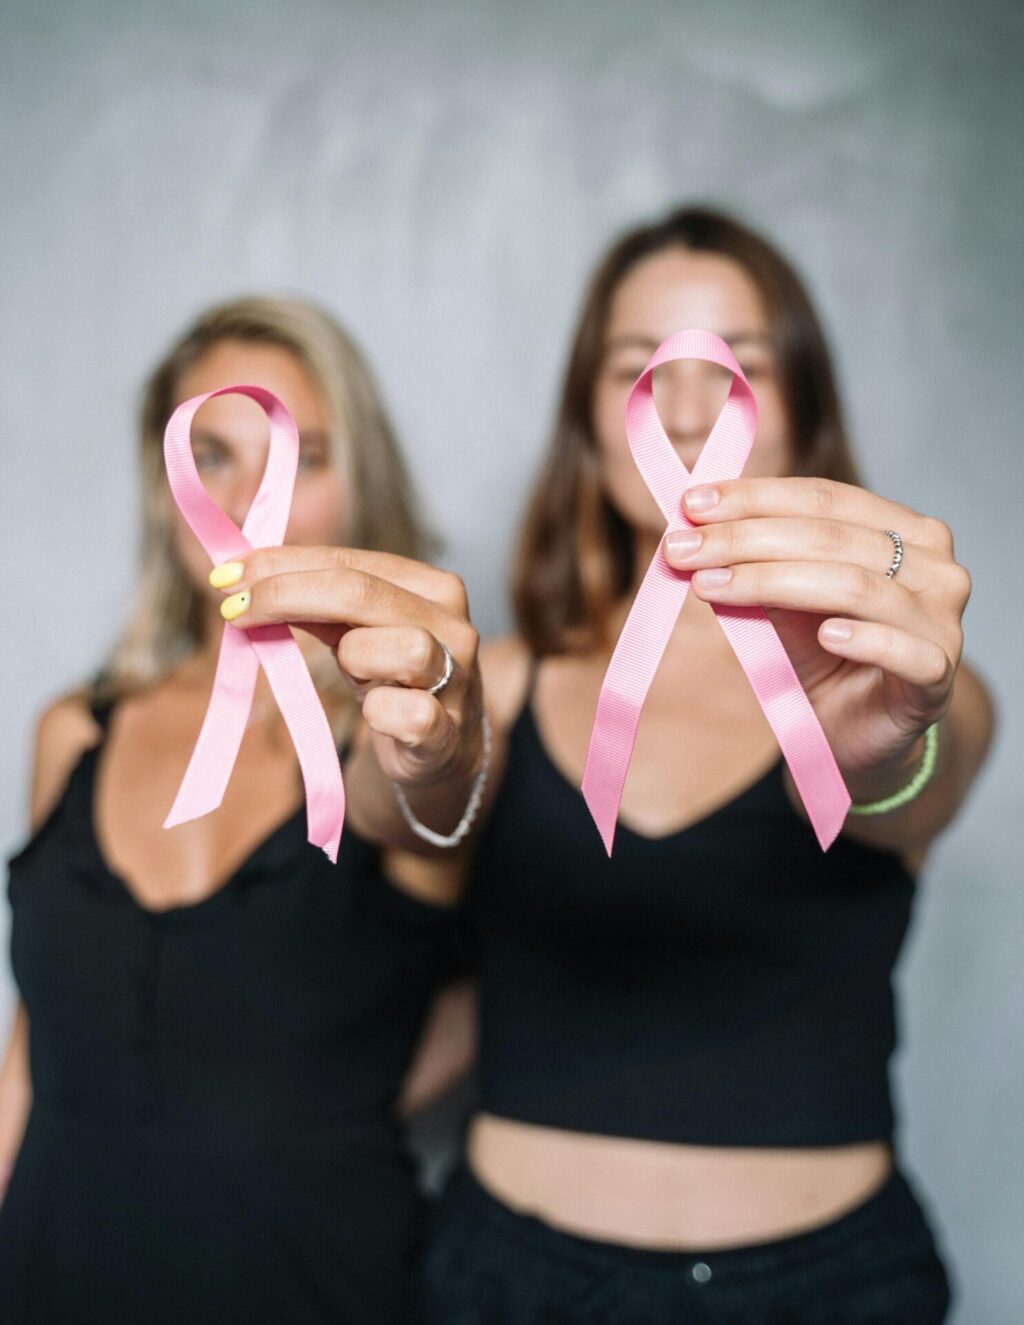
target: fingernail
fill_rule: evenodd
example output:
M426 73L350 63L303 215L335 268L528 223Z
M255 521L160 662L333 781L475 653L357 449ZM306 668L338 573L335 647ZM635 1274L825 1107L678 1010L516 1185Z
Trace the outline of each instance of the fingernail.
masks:
M697 571L693 579L699 586L705 588L719 588L730 582L734 571L730 568L715 568Z
M696 512L706 511L718 504L720 497L718 490L712 487L700 486L687 490L683 498L687 509Z
M825 623L821 628L821 633L824 638L839 642L849 640L852 636L852 628L847 624L843 622L834 621Z
M666 536L666 546L668 554L680 558L684 558L697 552L703 543L703 536L700 531L684 529L671 532Z
M250 590L243 590L225 599L220 606L220 611L223 618L229 621L234 621L244 613L250 605L251 595Z
M242 577L245 568L243 562L231 561L216 566L209 574L209 582L212 587L218 589L224 589L237 583Z

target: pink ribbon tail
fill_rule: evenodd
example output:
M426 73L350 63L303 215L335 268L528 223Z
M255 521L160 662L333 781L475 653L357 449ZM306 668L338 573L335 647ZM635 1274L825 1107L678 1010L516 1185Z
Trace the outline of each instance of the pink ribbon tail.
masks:
M759 608L730 608L715 605L715 613L751 685L782 752L822 850L827 850L842 829L850 804L850 796L825 735L781 641L765 612Z
M689 590L689 577L682 577L666 562L659 548L644 578L618 640L600 692L581 789L609 857L612 852L619 807L643 706L677 619Z
M336 862L345 813L345 794L338 755L329 723L300 650L286 625L261 627L248 632L254 650L265 672L295 747L305 785L308 840L323 849L332 862Z

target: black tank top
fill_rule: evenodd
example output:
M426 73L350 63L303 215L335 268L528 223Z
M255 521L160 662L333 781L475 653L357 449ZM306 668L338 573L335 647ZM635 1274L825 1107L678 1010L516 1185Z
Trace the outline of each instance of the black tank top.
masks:
M786 797L781 761L730 802L684 830L653 841L620 824L609 861L579 790L556 769L541 743L532 711L531 691L512 729L505 778L475 860L468 899L481 978L481 1108L505 1118L581 1132L704 1145L815 1146L889 1137L894 1123L887 1067L896 1040L891 975L909 921L915 882L897 857L841 837L825 855Z
M13 970L28 1013L34 1105L0 1216L0 1319L8 1325L54 1320L110 1324L164 1322L374 1322L415 1319L414 1255L421 1233L421 1202L392 1108L448 948L448 915L396 891L379 873L375 849L345 828L336 867L307 842L304 808L267 837L221 889L199 903L154 913L140 906L101 856L93 828L93 789L100 746L84 753L49 820L10 865Z

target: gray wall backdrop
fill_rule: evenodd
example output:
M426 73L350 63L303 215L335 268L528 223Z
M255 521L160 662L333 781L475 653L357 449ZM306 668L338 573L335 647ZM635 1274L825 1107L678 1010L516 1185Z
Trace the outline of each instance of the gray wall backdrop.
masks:
M904 1154L933 1206L960 1284L959 1325L1018 1321L1023 1300L1022 1121L1024 895L1010 857L1019 850L1021 714L1013 704L1009 670L1021 647L1019 586L1021 217L1023 7L1007 3L657 3L330 3L326 1L7 3L0 25L2 260L0 494L5 644L0 661L0 844L11 850L22 836L33 717L46 700L90 671L119 621L132 573L136 525L133 424L139 382L170 337L209 300L252 290L312 294L356 329L381 378L430 513L447 540L445 561L468 579L477 619L488 632L507 625L503 571L511 533L543 443L584 274L616 229L681 198L728 204L778 237L808 275L833 339L857 441L872 487L950 521L976 586L968 615L969 650L1001 697L1002 737L965 813L935 851L900 974L904 1044L897 1066ZM0 976L0 1020L7 1022L14 995L6 964Z

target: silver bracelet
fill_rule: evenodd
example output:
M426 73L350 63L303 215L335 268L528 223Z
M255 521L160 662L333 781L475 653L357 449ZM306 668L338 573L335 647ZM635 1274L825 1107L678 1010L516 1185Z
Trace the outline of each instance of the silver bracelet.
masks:
M457 846L467 835L478 813L489 771L491 751L491 729L488 716L485 710L482 715L482 727L484 751L481 767L475 778L464 814L451 834L443 835L422 824L415 816L409 804L403 788L399 783L392 782L398 802L408 826L418 837L436 847L449 848Z

